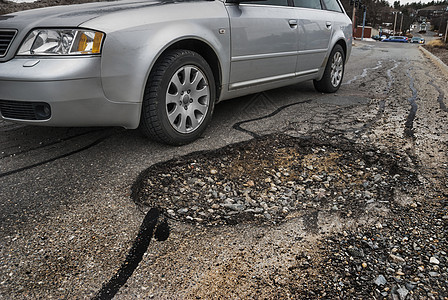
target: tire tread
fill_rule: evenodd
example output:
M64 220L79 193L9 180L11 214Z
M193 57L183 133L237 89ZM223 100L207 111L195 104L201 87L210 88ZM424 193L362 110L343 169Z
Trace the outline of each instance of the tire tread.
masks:
M316 90L323 93L332 93L336 92L339 88L342 82L337 86L339 87L333 87L330 81L331 81L331 66L332 60L336 51L340 51L342 54L344 62L344 70L345 68L345 54L342 47L338 44L336 44L334 48L332 50L324 71L323 77L319 80L314 80L313 83Z
M164 75L168 69L174 62L182 57L189 55L203 58L195 52L189 50L179 49L175 50L172 50L163 55L159 61L155 65L152 72L150 74L144 94L139 128L144 135L155 141L172 145L181 145L190 142L189 140L185 141L180 141L167 135L163 129L163 125L158 113L158 105L159 93L164 92L160 88ZM214 99L210 99L210 101L214 101Z

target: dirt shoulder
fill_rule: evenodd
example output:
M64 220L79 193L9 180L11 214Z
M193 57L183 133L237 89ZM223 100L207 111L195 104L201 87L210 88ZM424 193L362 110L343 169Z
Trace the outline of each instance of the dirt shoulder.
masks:
M448 46L444 48L434 47L430 47L426 46L425 48L437 57L443 62L446 64L444 65L448 65Z

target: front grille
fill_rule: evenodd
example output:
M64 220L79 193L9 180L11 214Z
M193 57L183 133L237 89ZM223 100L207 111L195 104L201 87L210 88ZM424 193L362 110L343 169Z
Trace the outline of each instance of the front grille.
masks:
M18 101L0 100L0 112L3 117L12 119L23 120L48 120L51 116L51 111L50 107L48 103L40 102L26 102Z
M6 54L16 34L16 31L14 30L4 30L0 29L0 57L4 57Z

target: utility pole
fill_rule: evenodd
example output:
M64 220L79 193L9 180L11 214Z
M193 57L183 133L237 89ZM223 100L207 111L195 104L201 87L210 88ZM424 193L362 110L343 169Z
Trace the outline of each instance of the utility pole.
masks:
M447 22L445 31L445 35L444 39L445 43L447 43L447 39L448 29L448 19Z
M403 19L403 13L401 13L401 17L400 30L400 34L403 35L402 29Z
M363 40L364 34L365 25L366 15L366 7L367 6L363 5L363 19L362 32L361 41Z
M396 23L398 12L394 12L395 16L394 20L393 35L395 35L396 27Z
M356 19L355 12L356 14L356 5L358 0L354 0L350 2L353 3L353 7L352 20L352 30L353 36L355 35Z

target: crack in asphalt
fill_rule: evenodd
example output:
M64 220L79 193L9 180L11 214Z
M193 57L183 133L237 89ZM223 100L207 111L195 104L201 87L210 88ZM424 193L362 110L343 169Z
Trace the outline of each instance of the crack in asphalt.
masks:
M367 130L371 127L381 118L385 111L386 103L385 99L378 102L378 110L375 116L370 120L365 123L360 129L352 128L344 130L342 133L349 132L354 132L358 137ZM386 89L384 91L385 95L389 94L393 84L394 84L395 80L392 72L399 66L399 62L392 60L394 62L394 66L390 68L386 71L387 76L389 80L388 80ZM353 79L346 83L346 85L359 78L356 77L362 78L367 76L367 70L375 70L381 67L383 62L379 61L376 67L363 69L362 75L357 76Z
M125 260L117 272L107 283L103 284L101 290L91 299L96 300L112 299L123 285L124 285L131 276L141 261L145 252L147 251L159 218L160 213L157 208L151 208L143 220L136 238Z
M238 122L233 125L234 129L244 133L248 134L254 138L259 138L262 136L255 132L242 128L241 125L247 123L258 121L275 116L277 114L283 110L290 107L295 105L309 103L314 100L310 99L308 100L302 101L286 105L279 108L267 115L252 119L250 119ZM334 131L336 131L335 135L339 135L350 132L354 132L358 137L364 132L375 124L381 117L385 113L386 100L381 100L378 104L378 110L376 114L372 119L368 121L360 128L348 128L344 130L333 128ZM394 66L387 70L387 76L389 80L387 84L387 88L385 90L385 95L389 94L393 84L395 81L392 72L399 66L399 62L393 59ZM382 67L383 65L382 61L378 61L377 66L369 68L364 68L362 74L356 76L352 79L342 85L346 85L350 84L356 80L363 78L367 76L369 70L376 70ZM331 120L326 121L329 128L332 128L331 124ZM267 99L272 101L267 94L263 93L263 94ZM312 134L316 132L311 132Z
M374 70L378 69L382 67L382 61L378 61L377 65L374 67L368 68L364 68L362 74L356 76L350 80L344 83L341 84L343 85L348 85L355 81L365 77L368 75L368 70Z
M378 110L376 114L372 119L368 121L363 125L361 129L358 130L358 132L354 132L358 135L359 135L364 132L371 127L381 118L385 111L385 105L386 101L385 100L381 100L378 104Z
M385 111L386 102L385 100L381 100L378 104L378 110L374 118L366 122L358 132L354 132L359 135L364 132L371 127L381 118ZM392 76L392 71L398 67L399 63L394 60L392 61L396 63L394 65L392 68L388 69L386 73L388 78L387 87L384 91L386 95L388 95L395 81L393 74Z
M414 132L413 125L415 117L417 112L418 106L416 102L418 95L417 91L414 85L415 78L410 74L409 69L406 73L406 74L410 79L410 88L412 91L412 95L411 97L407 99L410 104L411 108L406 121L405 123L405 127L404 132L405 137L414 138Z
M394 78L391 72L399 66L399 63L394 60L392 61L396 63L395 64L392 68L388 69L386 73L389 79L387 86L386 90L385 88L385 92L387 95L390 91L394 82L395 82Z
M362 127L362 128L355 132L358 136L362 133L364 132L371 127L381 118L385 111L386 102L385 100L381 100L378 104L378 110L374 118L373 118L365 123ZM387 87L384 91L386 95L388 95L395 81L392 72L395 69L399 66L399 63L394 60L392 61L395 62L394 66L386 71L386 73L388 78Z
M24 167L9 171L1 173L0 174L0 178L8 176L27 170L40 166L45 164L50 163L63 158L76 154L91 148L99 144L111 136L112 136L112 134L108 134L83 147L67 153L62 154L58 156L30 165Z
M311 103L313 101L312 99L308 99L308 100L301 101L282 106L271 113L267 115L256 118L245 120L236 123L231 127L234 129L241 132L248 134L254 138L258 138L262 136L252 131L245 129L240 126L243 124L248 123L265 119L272 117L276 115L285 109L293 106L307 103ZM263 92L264 98L265 96L268 100L272 101L268 95L264 93Z
M381 99L378 104L378 110L375 117L365 123L360 129L354 128L347 129L342 131L341 133L354 132L359 136L372 126L381 118L385 111L386 101ZM386 72L388 79L387 86L384 92L387 96L389 94L393 84L394 84L395 80L392 72L398 67L400 63L395 60L391 60L394 62L394 66L388 69ZM362 75L356 75L353 79L343 84L350 84L356 80L366 77L368 74L368 70L374 70L378 69L382 67L382 61L378 61L377 65L375 67L363 69Z
M31 147L27 149L20 151L12 153L7 154L0 156L0 159L6 158L12 156L14 156L27 153L36 150L42 149L46 147L57 145L57 144L69 141L73 139L87 135L91 133L94 133L99 132L104 130L93 130L91 131L90 131L66 137L59 138L58 140L54 141L44 144L38 145L40 146ZM13 147L8 147L10 148L5 148L5 150L11 148Z

